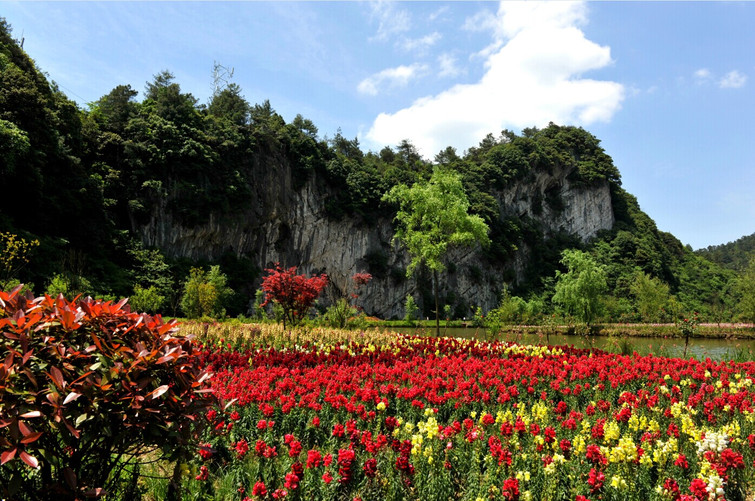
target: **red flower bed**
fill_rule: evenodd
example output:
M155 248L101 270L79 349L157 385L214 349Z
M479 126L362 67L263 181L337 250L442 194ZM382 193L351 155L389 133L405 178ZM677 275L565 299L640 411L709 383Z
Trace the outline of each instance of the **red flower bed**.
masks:
M200 463L213 467L217 476L238 472L266 487L264 496L283 488L289 498L343 499L359 496L363 499L576 499L682 499L701 499L703 485L708 499L743 499L754 475L755 420L752 383L755 363L736 364L642 356L627 356L564 347L552 348L440 338L397 337L395 342L381 347L354 343L331 347L311 344L280 350L251 348L245 352L206 352L202 357L214 372L212 382L217 398L232 405L212 416L215 434L206 438L218 450L228 450ZM257 444L256 453L246 453L246 443ZM232 411L239 419L229 420Z

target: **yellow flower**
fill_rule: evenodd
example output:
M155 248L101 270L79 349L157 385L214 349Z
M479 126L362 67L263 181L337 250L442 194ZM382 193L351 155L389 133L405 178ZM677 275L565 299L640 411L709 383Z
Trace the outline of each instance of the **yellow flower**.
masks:
M382 411L386 409L386 406L384 402L382 401L380 401L377 405L377 409L378 411Z
M520 481L529 481L531 477L530 472L528 471L517 471L516 475L516 479Z
M615 476L612 476L610 485L615 489L619 490L623 490L627 488L628 486L625 480L621 477L617 475L613 475Z

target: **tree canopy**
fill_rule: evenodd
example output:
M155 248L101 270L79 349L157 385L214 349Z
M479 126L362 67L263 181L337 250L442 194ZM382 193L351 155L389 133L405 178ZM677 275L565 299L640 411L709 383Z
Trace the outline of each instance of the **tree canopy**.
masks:
M445 259L450 248L468 246L478 243L485 245L489 245L488 226L480 216L469 214L469 202L463 187L460 175L444 167L436 167L429 181L416 183L410 187L402 184L395 186L384 196L384 200L399 205L395 220L397 224L394 240L401 241L406 247L411 257L411 261L407 269L407 276L411 276L418 266L424 265L433 272L435 284L436 326L439 331L438 273L446 269Z

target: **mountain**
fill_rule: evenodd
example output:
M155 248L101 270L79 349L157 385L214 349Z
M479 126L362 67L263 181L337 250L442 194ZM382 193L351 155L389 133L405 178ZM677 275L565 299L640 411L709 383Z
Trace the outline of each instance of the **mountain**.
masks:
M306 273L327 273L337 293L346 293L351 274L367 270L374 278L359 299L368 314L384 317L401 316L406 295L418 297L426 315L432 308L428 276L406 279L407 254L392 242L395 208L380 200L392 186L425 180L439 163L460 173L473 211L490 226L491 247L458 250L450 255L441 295L456 317L468 316L478 305L486 311L496 306L503 288L522 296L549 299L562 249L584 248L606 267L613 303L611 317L628 319L633 310L630 286L639 271L667 283L686 308L704 311L716 304L732 304L734 300L724 289L734 274L689 251L672 235L659 231L631 195L622 190L619 171L596 137L581 128L551 124L547 128L490 134L462 155L448 147L430 161L421 157L409 140L377 152L362 152L357 139L319 137L316 125L299 115L289 124L267 102L250 106L234 83L219 91L203 106L164 70L147 83L141 102L130 85L120 85L82 111L51 84L12 38L8 25L2 21L0 33L0 174L10 188L0 201L0 230L42 242L20 278L34 283L39 293L58 277L88 285L88 292L118 296L133 294L135 287L159 286L175 310L183 281L191 267L219 264L236 294L227 309L232 315L245 312L265 270L278 262Z

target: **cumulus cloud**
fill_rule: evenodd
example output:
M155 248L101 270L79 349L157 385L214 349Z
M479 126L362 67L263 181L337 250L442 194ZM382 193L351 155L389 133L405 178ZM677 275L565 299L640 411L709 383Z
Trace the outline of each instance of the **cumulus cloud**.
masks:
M376 118L367 134L367 139L379 145L395 144L408 137L425 156L430 157L450 144L461 151L476 144L489 132L496 133L505 128L522 128L532 126L544 126L551 122L588 125L600 121L609 121L620 108L625 95L625 88L619 83L584 78L582 74L611 64L610 48L599 45L587 39L579 27L586 19L586 8L583 3L567 2L501 2L497 15L492 46L498 47L485 58L485 73L478 83L458 84L439 94L418 99L411 106L393 113L382 113ZM477 26L485 23L480 16Z
M736 70L734 70L727 73L724 77L719 80L719 86L722 88L740 88L744 86L748 77Z
M378 94L381 91L387 88L405 87L412 79L422 75L427 71L427 65L416 63L409 66L403 65L393 68L389 68L381 71L363 80L358 84L357 89L360 93L373 96Z

